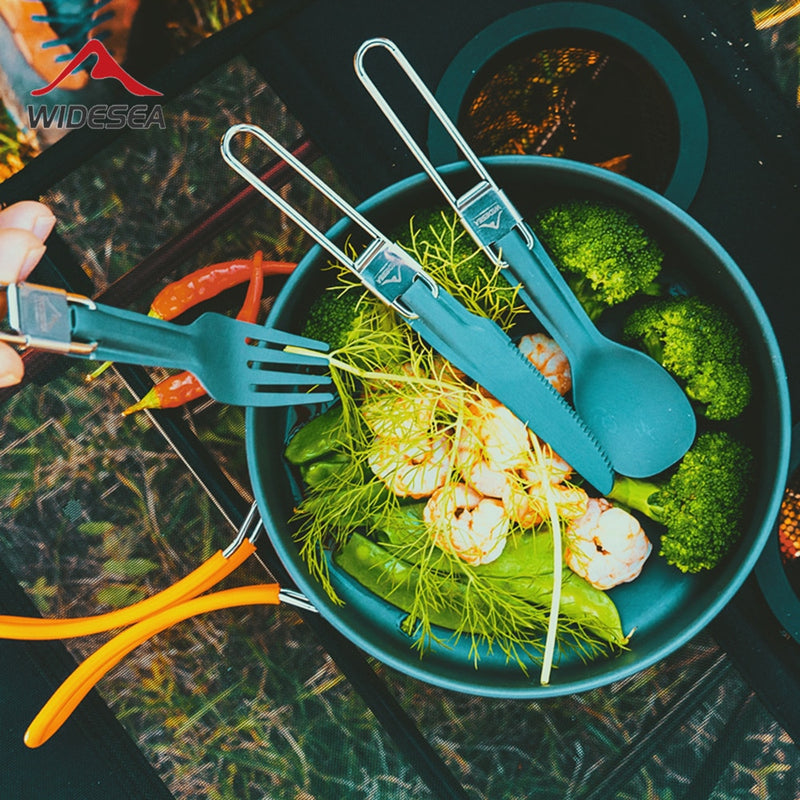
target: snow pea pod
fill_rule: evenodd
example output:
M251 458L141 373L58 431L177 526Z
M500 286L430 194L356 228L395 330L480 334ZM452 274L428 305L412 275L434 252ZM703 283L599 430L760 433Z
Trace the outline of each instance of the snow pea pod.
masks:
M529 531L510 537L501 555L492 562L472 567L476 575L511 578L536 576L553 572L553 544L550 529L545 529L538 532ZM373 524L397 550L399 556L419 545L423 538L427 540L429 536L423 520L424 502L403 505L384 513ZM451 558L443 554L441 565L431 564L432 568L441 568L449 573L453 570L448 566Z
M336 404L301 427L292 437L285 450L285 456L289 462L295 465L307 464L332 452L340 440L343 414L341 404Z
M628 642L623 632L618 611L612 599L603 591L594 587L579 575L565 568L562 577L559 616L571 621L580 627L591 631L610 643L622 646ZM552 571L531 577L496 578L497 584L523 597L529 602L549 607L554 587L554 576Z
M353 578L382 598L404 611L412 611L421 569L396 556L377 543L357 533L333 555L335 563ZM573 573L565 570L561 591L560 616L579 628L590 631L606 642L623 646L627 640L622 631L618 612L610 597ZM535 576L502 577L484 574L484 579L499 591L510 593L534 605L549 608L554 584L552 573L543 573ZM461 626L461 610L466 602L467 584L444 575L440 584L449 602L431 610L430 619L432 623L454 630ZM491 636L492 631L474 631ZM481 567L476 567L475 573L480 574Z
M363 586L407 613L412 610L420 573L419 568L409 564L393 555L383 547L362 535L354 532L345 545L334 553L333 558L335 563ZM464 602L462 585L450 580L450 603L431 610L430 619L432 623L453 630L458 629L461 621L458 609Z
M345 453L331 453L323 457L308 463L304 463L300 465L300 473L306 485L312 489L322 487L334 477L341 472L342 468L350 463L350 459Z

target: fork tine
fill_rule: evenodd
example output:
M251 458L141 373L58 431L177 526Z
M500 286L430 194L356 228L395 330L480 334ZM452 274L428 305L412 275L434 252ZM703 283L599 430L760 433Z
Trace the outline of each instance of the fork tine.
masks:
M307 404L326 403L334 399L334 395L330 393L318 392L310 392L306 393L298 392L277 393L272 391L261 391L253 390L248 393L248 405L263 407L284 406L303 405Z
M251 338L271 344L276 344L284 346L291 346L324 352L329 351L329 345L324 342L273 328L267 327L260 327L259 333Z
M254 385L265 387L280 385L297 385L301 386L318 385L328 385L332 382L329 375L298 373L281 370L268 370L250 366L251 373L246 378Z

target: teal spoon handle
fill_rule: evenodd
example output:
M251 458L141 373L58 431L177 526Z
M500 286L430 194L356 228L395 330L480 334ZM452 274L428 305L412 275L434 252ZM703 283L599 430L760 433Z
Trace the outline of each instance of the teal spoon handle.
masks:
M534 237L535 245L531 250L517 231L513 230L497 241L495 246L517 281L522 285L521 298L562 348L570 362L576 361L604 339L595 326L538 239Z

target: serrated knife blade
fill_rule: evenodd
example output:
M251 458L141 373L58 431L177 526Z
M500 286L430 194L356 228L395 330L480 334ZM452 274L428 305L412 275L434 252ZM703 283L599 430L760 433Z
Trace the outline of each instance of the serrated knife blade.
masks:
M470 312L448 293L440 291L435 295L423 281L414 281L400 297L402 303L417 316L406 321L431 347L489 392L524 423L600 493L607 494L614 484L614 471L608 457L589 429L574 410L541 373L530 363L502 329L493 321Z

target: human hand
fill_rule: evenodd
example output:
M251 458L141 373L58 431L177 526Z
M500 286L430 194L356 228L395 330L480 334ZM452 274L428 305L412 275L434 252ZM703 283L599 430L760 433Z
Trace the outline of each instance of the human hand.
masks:
M45 251L44 241L50 233L55 223L55 217L46 205L33 201L19 201L0 211L0 284L7 284L25 279L42 257ZM0 388L18 383L22 379L23 367L21 358L11 347L0 343Z

